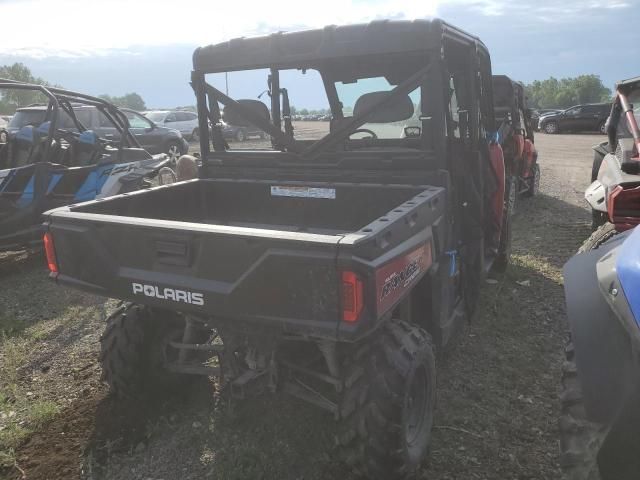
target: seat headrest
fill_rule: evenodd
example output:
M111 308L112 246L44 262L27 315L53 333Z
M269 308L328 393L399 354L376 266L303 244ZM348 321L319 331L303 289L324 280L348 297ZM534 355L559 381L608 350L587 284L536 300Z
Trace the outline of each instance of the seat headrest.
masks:
M19 129L16 135L16 139L28 142L34 142L35 136L34 132L35 128L31 125L26 125Z
M250 99L241 99L236 101L244 107L254 112L254 113L268 121L270 121L270 113L266 104L258 100ZM224 107L222 114L222 117L225 123L236 126L246 127L251 126L250 122L235 111L228 107Z
M43 135L48 135L51 123L50 121L46 121L39 125L36 130L37 133Z
M404 95L399 97L382 107L375 110L367 119L367 123L390 123L405 120L411 118L414 113L414 105L409 95ZM354 106L353 115L355 117L359 116L370 108L375 104L383 100L391 92L385 91L377 91L364 94L358 98Z

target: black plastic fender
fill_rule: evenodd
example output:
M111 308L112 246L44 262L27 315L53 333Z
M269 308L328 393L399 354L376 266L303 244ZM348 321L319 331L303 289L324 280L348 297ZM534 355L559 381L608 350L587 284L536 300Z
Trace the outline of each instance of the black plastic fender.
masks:
M563 268L567 312L578 371L588 419L600 423L610 423L615 419L629 397L634 391L638 380L633 359L631 340L604 296L599 286L596 270L596 264L600 259L624 240L625 235L620 235L596 250L576 255L567 262Z

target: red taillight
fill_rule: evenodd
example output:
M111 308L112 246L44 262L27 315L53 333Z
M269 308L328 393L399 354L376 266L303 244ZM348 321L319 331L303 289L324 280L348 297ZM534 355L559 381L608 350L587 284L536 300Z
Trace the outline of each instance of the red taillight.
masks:
M622 186L618 186L610 192L607 204L607 208L610 221L615 224L619 230L625 230L639 224L640 222L640 186L623 188Z
M342 317L343 321L351 323L357 321L363 309L364 304L363 295L363 284L361 280L354 272L348 271L344 271L342 274Z
M58 268L54 245L52 236L50 232L46 232L43 238L46 256L48 267L51 273L58 274Z

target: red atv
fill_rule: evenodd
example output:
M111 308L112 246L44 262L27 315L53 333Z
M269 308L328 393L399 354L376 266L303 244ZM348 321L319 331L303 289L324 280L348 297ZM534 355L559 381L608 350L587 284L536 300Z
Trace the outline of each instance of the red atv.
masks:
M527 108L523 85L503 75L493 75L494 107L496 122L499 126L498 133L498 142L502 145L505 160L507 197L511 213L515 211L516 198L521 194L530 197L536 195L539 189L540 171L537 161L538 154L534 144L534 135L531 123L530 110Z

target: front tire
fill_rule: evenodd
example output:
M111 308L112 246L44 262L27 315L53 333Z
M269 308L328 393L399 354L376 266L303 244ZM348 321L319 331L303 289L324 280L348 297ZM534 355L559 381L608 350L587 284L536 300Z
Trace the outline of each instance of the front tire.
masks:
M604 425L591 422L587 419L580 382L575 361L573 345L570 343L565 350L566 358L562 371L561 414L559 423L560 435L561 466L566 480L601 480L598 464L598 453L608 433L609 428Z
M619 233L614 224L610 222L606 222L597 228L591 235L582 245L579 249L577 253L584 253L598 248L607 241L615 236Z
M559 130L557 122L551 121L547 123L546 123L543 128L544 132L548 134L556 134L560 131Z
M492 267L493 272L503 273L507 270L510 260L512 237L512 219L514 212L517 195L517 188L518 184L517 177L510 176L506 193L507 197L505 205L505 209L503 215L503 223L497 255Z
M431 339L426 331L405 321L394 319L388 321L374 337L355 348L355 354L349 357L345 363L345 385L339 409L340 429L336 441L348 464L357 472L366 478L374 480L388 480L403 479L417 470L426 455L430 441L435 402L436 380L435 360Z

